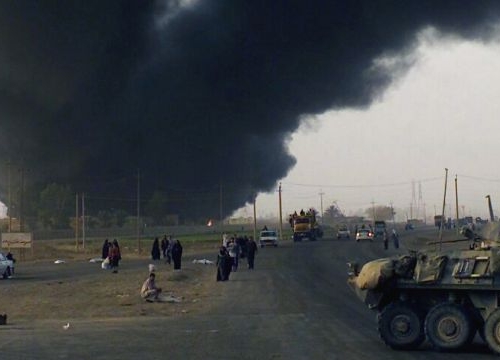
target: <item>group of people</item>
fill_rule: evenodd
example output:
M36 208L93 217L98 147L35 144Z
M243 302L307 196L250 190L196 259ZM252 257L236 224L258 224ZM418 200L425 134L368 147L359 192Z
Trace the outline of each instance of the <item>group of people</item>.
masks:
M219 250L216 263L217 267L217 272L216 281L225 281L229 280L230 273L233 271L237 271L239 264L239 260L243 258L247 258L248 268L250 270L254 269L254 265L255 255L258 249L257 245L253 238L245 236L241 237L235 236L229 238L227 234L223 234L223 243Z
M253 238L245 236L241 237L235 235L231 237L224 234L223 239L223 244L220 248L217 258L217 281L225 281L229 280L229 276L232 271L237 271L240 259L246 258L248 263L248 269L254 269L254 262L258 247ZM161 241L156 237L153 242L151 256L153 260L160 260L162 254L167 263L174 262L174 270L181 269L182 246L179 240L175 240L170 236L165 235ZM117 240L110 241L106 238L102 246L102 269L112 269L113 273L117 273L121 255L120 248ZM149 275L142 285L140 292L142 298L148 302L154 302L159 300L162 289L155 284L156 277L154 266L150 265L150 270Z
M102 248L102 260L103 258L102 267L104 269L111 269L114 274L118 272L119 261L121 260L121 253L119 245L117 240L115 238L112 242L105 238Z
M303 216L307 216L312 218L312 222L316 222L316 218L317 212L315 209L311 208L306 212L302 208L298 214L295 210L294 213L289 215L288 220L289 223L292 229L293 229L295 223L295 219L300 216L303 217Z
M170 264L172 260L174 264L174 270L181 270L181 261L183 249L179 240L175 240L170 236L164 235L161 242L157 236L153 241L151 252L151 258L155 261L161 259L161 255L165 259L166 263ZM148 277L142 285L140 293L142 298L148 302L154 302L159 300L162 289L155 284L156 277L154 265L150 265L150 272Z
M175 240L170 236L164 235L160 244L159 238L155 237L152 247L151 254L152 260L156 261L161 259L161 254L165 260L167 264L171 264L172 260L174 264L174 270L181 270L181 262L183 249L181 244L179 240Z

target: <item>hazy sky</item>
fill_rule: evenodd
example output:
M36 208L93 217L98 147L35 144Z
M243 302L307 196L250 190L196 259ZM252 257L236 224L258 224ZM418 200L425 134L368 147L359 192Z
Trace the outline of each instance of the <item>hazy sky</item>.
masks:
M320 211L322 194L324 210L334 202L347 214L362 214L373 202L377 205L388 205L392 201L400 216L409 215L414 190L416 204L420 199L419 182L421 191L419 217L423 217L424 205L427 217L441 212L444 189L445 168L449 168L446 212L455 214L455 193L454 178L458 174L458 191L460 216L465 215L489 217L485 195L490 194L495 212L500 215L500 167L497 160L500 148L500 46L497 42L486 44L460 41L456 39L437 39L430 31L420 34L413 66L402 76L368 109L335 111L324 113L306 121L299 131L293 135L289 145L290 152L297 158L297 164L282 181L283 214L313 206ZM278 212L278 197L277 193L260 194L257 199L257 216L276 216ZM248 206L237 213L251 216L252 208ZM417 217L417 210L413 207L413 217Z

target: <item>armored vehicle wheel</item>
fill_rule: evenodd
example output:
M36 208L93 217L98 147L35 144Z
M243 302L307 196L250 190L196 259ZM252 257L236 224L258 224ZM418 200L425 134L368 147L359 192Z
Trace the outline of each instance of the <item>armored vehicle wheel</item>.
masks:
M430 310L425 321L425 332L430 343L438 350L454 350L459 348L471 341L471 332L474 332L474 327L471 320L468 315L467 311L461 305L444 303L437 305Z
M493 352L500 354L500 309L495 309L497 310L493 311L486 321L484 328L484 338L486 342Z
M408 350L417 348L425 339L424 328L424 318L418 310L410 304L399 302L395 302L386 306L379 315L378 320L378 328L380 336L384 343L393 349L400 350Z

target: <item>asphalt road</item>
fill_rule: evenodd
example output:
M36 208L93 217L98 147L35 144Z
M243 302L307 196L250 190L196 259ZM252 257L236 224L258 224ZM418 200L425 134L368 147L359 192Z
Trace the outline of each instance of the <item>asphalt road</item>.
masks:
M250 271L243 267L226 282L212 284L218 289L213 308L203 316L187 314L175 317L119 319L96 321L73 321L69 330L62 330L60 319L0 327L0 355L1 359L237 359L449 359L449 354L436 352L426 343L417 351L394 351L384 345L378 337L375 318L376 314L359 301L346 285L346 262L351 260L364 261L398 253L405 253L407 246L413 248L420 246L416 239L422 236L431 236L437 231L430 229L423 232L418 230L402 233L400 250L391 248L385 252L380 241L357 243L352 240L325 239L314 242L293 243L286 241L277 248L259 249L255 270ZM450 354L455 359L481 359L496 358L478 338L467 351Z

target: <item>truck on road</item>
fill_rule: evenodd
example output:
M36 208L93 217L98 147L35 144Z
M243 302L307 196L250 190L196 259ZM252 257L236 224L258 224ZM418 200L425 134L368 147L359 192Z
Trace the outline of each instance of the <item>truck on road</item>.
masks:
M386 225L385 221L375 221L374 224L374 236L383 236L386 231Z
M296 242L306 238L312 241L323 236L323 232L316 220L316 211L312 210L305 213L301 212L301 215L293 216L293 240Z

